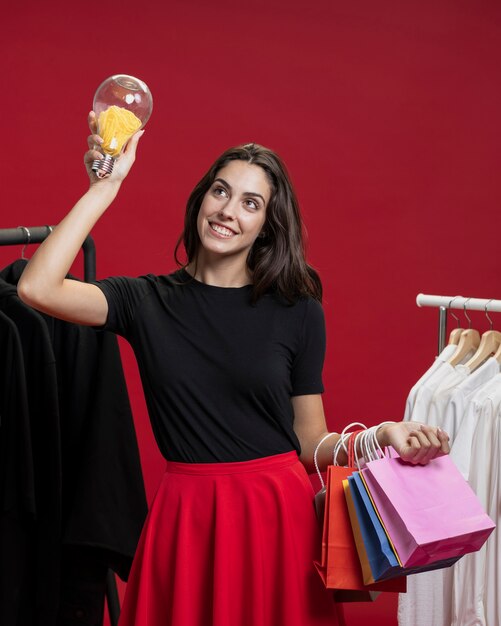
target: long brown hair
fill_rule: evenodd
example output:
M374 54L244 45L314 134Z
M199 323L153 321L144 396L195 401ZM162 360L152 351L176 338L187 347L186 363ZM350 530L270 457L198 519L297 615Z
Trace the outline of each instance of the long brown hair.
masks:
M197 228L197 218L203 198L212 185L219 171L231 160L241 160L261 167L266 174L272 190L270 200L266 209L266 219L263 229L264 236L257 237L247 259L247 265L253 276L252 302L256 302L265 292L274 291L291 303L304 296L311 296L321 302L322 296L322 285L317 273L305 260L305 232L296 195L284 164L278 155L271 150L257 144L250 143L228 149L217 159L192 191L187 203L183 231L176 244L174 255L176 262L181 266L186 265L178 260L178 247L183 243L189 264L196 259L200 241Z

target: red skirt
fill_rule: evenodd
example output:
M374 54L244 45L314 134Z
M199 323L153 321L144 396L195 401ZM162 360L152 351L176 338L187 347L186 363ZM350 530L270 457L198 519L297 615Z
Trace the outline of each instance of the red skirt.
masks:
M314 510L312 485L295 451L245 462L195 464L168 462L166 471L152 505L140 539L129 579L119 625L124 626L340 626L344 622L330 592L325 589L313 564L321 545L320 533Z

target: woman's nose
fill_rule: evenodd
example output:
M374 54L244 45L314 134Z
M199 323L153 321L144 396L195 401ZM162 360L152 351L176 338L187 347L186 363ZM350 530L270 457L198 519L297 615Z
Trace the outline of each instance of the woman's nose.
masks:
M236 203L230 199L224 205L220 207L220 212L219 210L220 215L225 217L229 219L234 219L236 212Z

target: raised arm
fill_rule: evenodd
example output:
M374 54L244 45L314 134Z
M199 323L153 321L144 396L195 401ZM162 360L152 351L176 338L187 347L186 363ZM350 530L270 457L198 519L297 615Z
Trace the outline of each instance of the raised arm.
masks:
M97 286L65 278L85 239L94 225L110 205L116 196L135 159L137 144L144 131L139 131L130 140L124 152L117 161L110 178L100 179L91 171L92 160L102 158L102 154L93 148L103 140L96 134L96 117L92 111L89 115L89 124L92 133L88 139L89 149L83 158L90 180L89 189L37 250L26 267L18 284L18 295L25 302L34 308L58 318L86 325L101 325L105 323L108 311L107 302L103 293Z

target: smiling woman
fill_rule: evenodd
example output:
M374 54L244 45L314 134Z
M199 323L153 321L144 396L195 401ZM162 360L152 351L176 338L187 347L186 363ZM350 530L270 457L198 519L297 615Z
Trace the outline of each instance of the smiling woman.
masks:
M313 567L321 544L307 471L313 466L313 451L327 431L321 396L325 338L320 279L305 259L302 222L296 196L282 161L273 151L253 143L229 149L214 162L188 199L183 232L175 251L183 242L188 261L179 270L167 276L113 277L87 285L65 278L84 238L114 199L134 160L140 133L135 134L109 178L97 179L90 166L101 155L92 148L98 141L93 113L89 119L92 131L85 159L91 187L32 257L19 284L19 293L26 302L55 316L112 331L128 339L137 358L153 430L161 452L167 460L167 470L156 494L133 561L120 626L334 626L343 624L342 616ZM381 445L391 444L406 461L423 464L447 448L446 436L431 429L418 431L410 423L384 426L377 433ZM319 456L320 467L326 468L339 435L334 434Z
M315 270L307 264L305 256L303 226L298 202L285 165L276 153L258 144L246 144L228 150L219 157L195 187L188 200L183 233L176 246L176 261L178 248L182 243L187 255L189 272L200 276L200 263L197 264L202 242L219 229L219 234L224 235L220 227L228 228L237 236L229 235L231 241L236 241L235 248L239 247L239 236L248 255L242 253L238 258L244 275L239 276L237 282L253 284L252 301L256 302L268 289L273 289L289 302L293 302L299 297L312 297L320 302L322 295L321 282ZM225 268L236 267L229 256L223 260ZM203 214L207 221L205 225L207 238L203 239ZM212 281L210 270L203 280Z
M217 256L221 254L226 256L227 263L232 265L235 272L231 282L247 284L252 282L251 271L245 262L257 238L261 235L266 218L266 210L272 191L271 184L262 168L244 161L231 161L218 172L218 176L205 195L199 210L197 222L197 231L201 245L199 249L195 269L195 262L187 269L200 279L200 266L205 268L204 282L211 282L209 277L211 262L218 262Z

